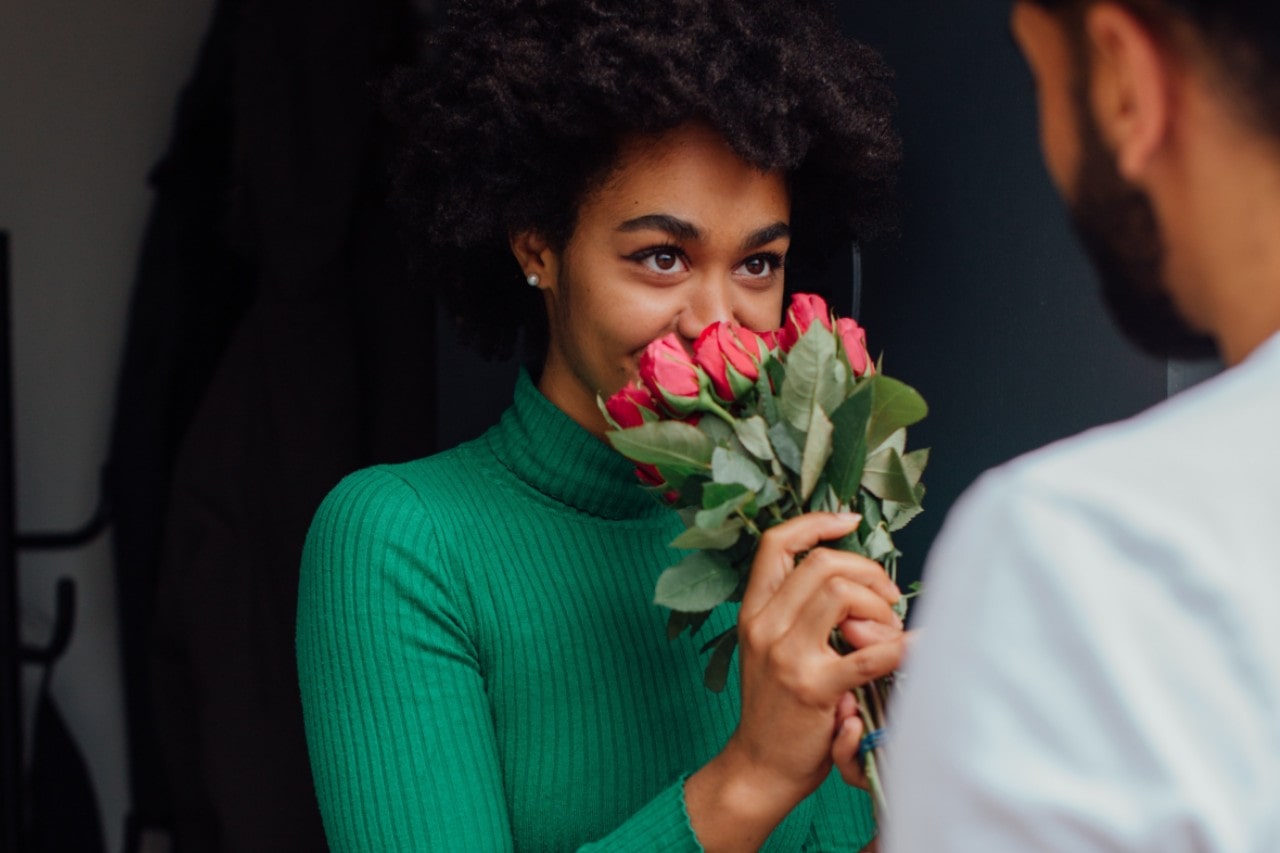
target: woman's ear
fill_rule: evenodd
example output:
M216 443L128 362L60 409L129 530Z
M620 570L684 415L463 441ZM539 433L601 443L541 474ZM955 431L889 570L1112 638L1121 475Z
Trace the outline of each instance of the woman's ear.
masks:
M539 232L528 230L511 234L510 246L529 285L543 290L554 287L558 270L558 255L552 248L548 240Z

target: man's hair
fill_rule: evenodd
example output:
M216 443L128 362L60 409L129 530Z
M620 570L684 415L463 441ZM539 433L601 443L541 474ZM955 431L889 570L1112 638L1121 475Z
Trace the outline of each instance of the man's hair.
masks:
M1233 97L1240 114L1258 130L1280 140L1280 0L1107 0L1127 8L1161 34L1169 32L1171 22L1180 21L1190 26L1196 39ZM1057 12L1077 14L1100 0L1023 0Z
M403 136L392 177L392 202L401 214L415 279L437 291L466 340L485 355L508 355L521 328L526 328L536 352L546 322L539 291L524 286L508 243L511 234L535 230L561 249L573 234L578 207L589 192L607 178L624 136L662 132L691 121L704 122L720 134L740 157L761 169L784 172L792 189L794 243L788 261L819 263L852 240L870 238L891 220L900 143L891 121L890 73L874 50L842 37L828 3L809 0L471 0L454 4L447 24L431 38L423 61L398 73L389 89L390 114Z

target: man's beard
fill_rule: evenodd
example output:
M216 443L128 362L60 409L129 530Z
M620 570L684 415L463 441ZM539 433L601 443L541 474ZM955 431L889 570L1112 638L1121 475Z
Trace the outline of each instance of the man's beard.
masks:
M1217 351L1213 339L1193 329L1177 310L1161 277L1165 249L1153 206L1146 192L1126 181L1118 172L1112 154L1106 147L1083 97L1077 105L1081 123L1080 135L1081 158L1070 209L1075 230L1099 277L1103 297L1115 322L1130 341L1154 357L1194 359L1212 357Z

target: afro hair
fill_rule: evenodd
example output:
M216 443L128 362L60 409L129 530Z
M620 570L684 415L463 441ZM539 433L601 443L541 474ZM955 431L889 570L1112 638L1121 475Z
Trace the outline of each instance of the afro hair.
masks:
M465 341L487 356L507 356L524 328L527 350L539 351L545 337L545 314L539 292L526 287L509 248L509 235L532 229L560 248L572 236L577 210L586 193L607 177L623 137L662 132L694 120L715 128L738 155L760 169L784 172L792 189L794 242L788 268L817 267L836 252L891 228L901 144L892 122L894 104L889 71L875 51L842 35L828 4L811 0L501 0L456 0L444 26L431 35L418 65L398 70L389 87L389 107L401 137L392 177L391 202L400 214L414 279L436 291Z

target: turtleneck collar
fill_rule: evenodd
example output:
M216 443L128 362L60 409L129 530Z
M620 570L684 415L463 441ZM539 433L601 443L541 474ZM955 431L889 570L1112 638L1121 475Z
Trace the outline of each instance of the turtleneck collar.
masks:
M605 442L593 436L545 397L522 368L517 379L513 405L487 435L489 446L501 463L534 489L582 512L601 517L621 520L656 516L670 511L638 484L634 466Z

